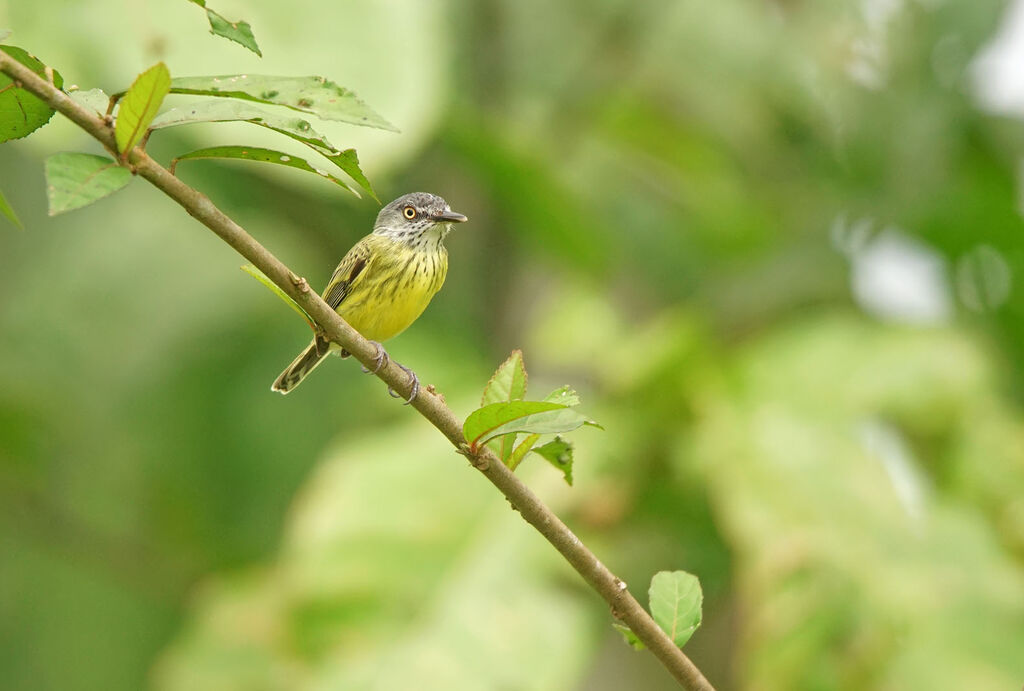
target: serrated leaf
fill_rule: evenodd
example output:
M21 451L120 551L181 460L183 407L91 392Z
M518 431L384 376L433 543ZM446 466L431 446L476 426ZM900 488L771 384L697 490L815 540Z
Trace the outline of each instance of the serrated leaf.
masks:
M139 143L152 123L170 87L170 75L165 63L159 62L138 76L121 101L115 125L115 137L118 151L123 159Z
M205 0L189 0L190 2L206 9L208 20L213 34L226 38L243 46L262 58L262 54L257 44L249 24L245 21L231 22L218 13L208 7Z
M0 190L0 211L13 223L19 228L23 230L24 227L5 197Z
M638 638L628 626L617 622L612 624L613 628L621 633L625 642L635 650L644 650L646 647L644 643Z
M547 460L552 465L563 473L564 478L568 485L572 486L573 482L572 470L574 461L572 444L560 437L556 437L555 439L539 447L533 449L533 451Z
M509 356L497 369L485 386L482 397L481 406L485 406L492 403L505 402L524 399L527 386L527 374L521 350L515 349Z
M211 33L228 39L241 45L261 57L261 53L249 23L243 20L232 22L213 10L207 8L207 16L211 29Z
M478 445L503 434L524 432L541 434L566 432L575 429L589 421L575 410L557 404L535 401L515 401L503 403L494 403L476 410L468 416L463 428L467 441Z
M310 327L316 329L315 324L311 317L306 313L304 309L282 290L262 272L257 268L251 265L244 265L239 268L260 282L283 301L306 321Z
M85 206L122 188L130 182L132 177L131 172L108 157L81 153L60 153L48 157L45 163L45 170L50 216Z
M95 88L83 91L80 90L71 92L68 95L72 100L83 106L92 110L101 115L105 115L109 104L110 98L102 89Z
M527 374L521 350L515 349L510 355L498 368L485 386L482 397L481 406L497 402L505 402L524 399L527 385ZM504 435L490 444L493 451L510 467L514 467L511 463L511 457L516 440L516 434Z
M262 75L223 75L217 76L183 77L172 80L171 93L235 98L255 102L282 106L326 120L338 121L397 132L396 128L372 109L353 92L325 78L316 76L297 77Z
M276 131L308 146L333 162L364 188L376 200L376 195L358 165L358 159L354 150L339 151L323 136L313 129L309 122L301 118L282 116L242 101L222 100L210 100L170 109L158 116L151 125L153 130L189 124L211 122L248 122Z
M702 621L702 591L697 577L684 571L662 571L653 576L649 590L650 612L655 621L669 636L677 646L682 647L690 638Z
M340 186L356 195L360 196L358 192L343 181L338 178L310 165L306 160L283 152L257 147L235 146L222 146L201 149L176 157L172 163L172 169L179 161L205 159L230 159L255 161L281 165L313 173Z
M511 454L506 464L510 470L515 470L532 448L541 435L535 433L527 436L523 440L515 449Z
M5 74L0 73L0 142L24 137L46 124L51 118L55 111L39 98L25 90L15 86L12 79ZM9 56L45 79L47 78L46 66L39 60L22 49L15 46L4 45L2 49ZM52 70L54 87L61 88L63 84L63 78L56 70Z
M549 402L557 403L571 407L578 405L580 403L580 399L578 395L568 384L553 391L542 400Z

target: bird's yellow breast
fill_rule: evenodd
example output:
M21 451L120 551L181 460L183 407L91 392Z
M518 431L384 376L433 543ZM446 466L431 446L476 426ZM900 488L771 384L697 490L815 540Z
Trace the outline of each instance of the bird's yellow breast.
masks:
M338 313L367 339L384 341L401 333L419 317L443 284L447 270L447 253L443 246L428 249L412 248L404 243L387 241L389 246L377 246L358 281L353 284L352 291L338 307Z

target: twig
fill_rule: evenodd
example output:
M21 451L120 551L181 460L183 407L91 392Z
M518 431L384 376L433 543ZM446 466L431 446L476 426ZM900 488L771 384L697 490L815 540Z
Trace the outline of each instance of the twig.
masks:
M627 625L686 689L712 691L712 687L697 668L660 628L632 595L625 584L597 559L555 514L489 450L483 449L474 457L470 457L471 463L504 494L515 510L547 539L609 605L614 616ZM201 193L185 184L137 147L129 153L124 163L175 201L259 269L308 313L331 340L341 345L365 366L373 370L378 349L350 326L295 274ZM73 101L61 91L0 50L0 70L94 137L118 159L114 131L97 115ZM460 421L437 394L422 390L412 405L462 453L467 447ZM411 392L409 377L395 362L391 361L375 375L406 398Z

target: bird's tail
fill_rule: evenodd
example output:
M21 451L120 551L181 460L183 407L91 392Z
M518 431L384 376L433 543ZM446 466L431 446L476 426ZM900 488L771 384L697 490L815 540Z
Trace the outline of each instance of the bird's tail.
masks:
M302 380L330 353L330 342L318 336L313 341L277 378L270 389L286 395L303 381Z

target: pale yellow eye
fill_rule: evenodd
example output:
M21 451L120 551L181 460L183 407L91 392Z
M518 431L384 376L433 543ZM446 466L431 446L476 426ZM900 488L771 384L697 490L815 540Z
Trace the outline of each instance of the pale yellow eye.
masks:
M403 211L404 216L408 219L411 220L416 218L417 214L416 210L411 206L406 206Z

